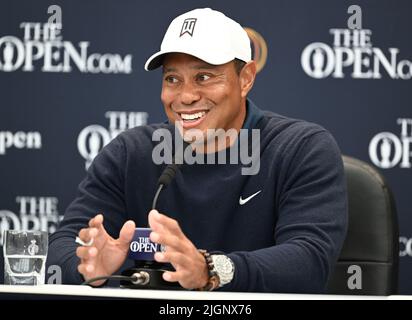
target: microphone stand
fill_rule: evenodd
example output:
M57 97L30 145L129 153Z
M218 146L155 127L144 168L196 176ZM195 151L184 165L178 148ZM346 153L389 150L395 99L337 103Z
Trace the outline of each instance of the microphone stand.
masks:
M146 289L181 290L185 289L177 282L168 282L164 280L162 276L165 271L172 271L172 269L165 264L154 261L135 261L135 267L123 271L122 275L136 278L136 281L130 280L121 280L120 283L121 287L133 289Z
M153 261L139 261L135 260L135 267L125 270L121 274L125 276L132 277L137 280L121 280L120 283L121 287L135 289L150 289L183 290L184 288L177 282L168 282L164 280L162 275L166 271L172 271L174 270L170 264L166 264ZM167 165L158 180L158 188L153 200L152 209L156 208L157 201L162 189L168 186L175 176L181 165L175 163Z

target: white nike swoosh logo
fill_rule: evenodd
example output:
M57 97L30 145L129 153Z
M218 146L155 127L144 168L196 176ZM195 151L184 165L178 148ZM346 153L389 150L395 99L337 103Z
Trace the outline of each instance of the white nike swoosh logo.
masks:
M259 190L259 191L244 199L243 200L241 195L239 199L239 204L242 205L246 204L246 203L261 192L263 190Z

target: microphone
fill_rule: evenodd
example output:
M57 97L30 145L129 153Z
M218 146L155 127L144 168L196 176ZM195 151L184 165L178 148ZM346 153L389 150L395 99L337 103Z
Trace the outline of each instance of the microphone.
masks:
M158 198L162 189L167 187L174 178L181 165L181 164L172 163L172 164L167 165L167 166L162 173L158 180L158 188L155 194L152 204L152 209L156 209L156 206Z
M154 260L154 252L148 253L146 248L155 248L155 251L162 251L161 246L151 242L149 237L151 232L150 228L136 228L135 235L130 247L129 256L135 259L135 267L122 272L122 275L134 280L120 280L121 287L136 289L169 289L181 290L183 289L178 282L168 282L164 280L162 276L165 271L170 271L174 270L170 264L159 263ZM173 163L167 165L158 179L158 187L152 202L152 209L156 209L157 202L161 191L167 187L175 177L180 168L184 160L179 158L184 153L176 151ZM183 142L182 148L188 147L188 143Z
M182 138L180 137L176 139L182 139L182 143L180 145L181 149L176 146L173 163L167 165L160 176L158 180L158 188L155 194L152 204L152 209L156 209L156 206L158 198L162 189L167 187L174 178L179 169L184 162L184 156L183 158L184 151L191 145Z

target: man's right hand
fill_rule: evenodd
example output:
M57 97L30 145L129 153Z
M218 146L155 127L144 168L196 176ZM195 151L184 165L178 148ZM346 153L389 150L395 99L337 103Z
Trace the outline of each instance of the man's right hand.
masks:
M89 221L89 227L80 230L79 235L80 239L87 244L93 238L93 243L89 246L79 246L76 251L77 256L81 259L78 270L83 276L85 280L100 276L109 276L116 272L121 267L125 260L128 252L129 246L134 234L135 228L135 223L130 220L125 223L122 228L118 239L112 238L106 231L103 225L103 215L99 214ZM103 284L106 280L101 280L92 283L91 285L96 286Z

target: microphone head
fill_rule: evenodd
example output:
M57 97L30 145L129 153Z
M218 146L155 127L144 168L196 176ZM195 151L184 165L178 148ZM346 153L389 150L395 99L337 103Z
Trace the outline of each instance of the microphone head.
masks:
M165 187L169 185L170 183L174 178L181 165L182 164L169 164L164 170L158 180L158 185L163 184Z
M158 185L164 184L164 187L168 186L175 176L180 167L184 162L184 153L186 149L186 148L190 147L190 143L187 142L183 140L181 146L176 148L174 155L174 160L172 164L167 165L158 180Z

